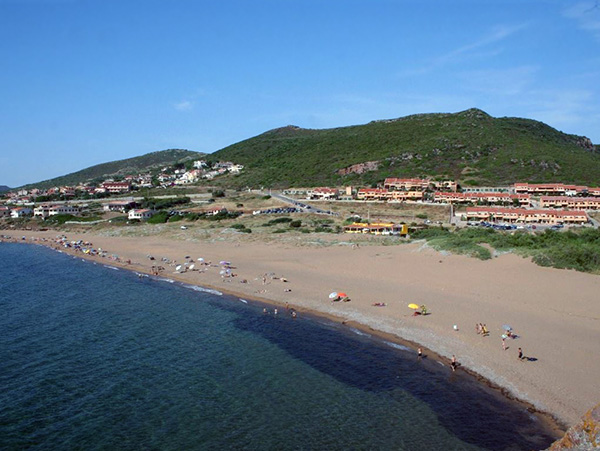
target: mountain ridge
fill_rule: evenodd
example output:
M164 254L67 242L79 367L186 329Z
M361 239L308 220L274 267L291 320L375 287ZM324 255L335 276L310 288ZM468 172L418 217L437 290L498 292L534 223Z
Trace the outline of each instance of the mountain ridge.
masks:
M226 181L238 187L253 186L269 186L273 187L363 184L372 185L382 181L385 177L424 176L456 179L467 185L507 184L516 181L542 182L563 181L575 183L600 184L600 149L585 137L563 133L542 122L531 119L509 117L495 118L476 107L456 113L422 113L391 119L374 120L366 124L324 129L307 129L292 125L272 129L256 136L228 146L212 154L212 158L234 161L245 166L244 173ZM357 173L345 169L366 163L370 164L371 170Z
M204 158L207 154L183 149L168 149L164 150L151 152L140 156L107 162L91 166L75 172L43 181L24 185L23 188L37 187L38 188L48 188L56 186L75 185L96 179L127 175L143 171L148 171L153 170L165 165L170 165L180 161L196 158Z

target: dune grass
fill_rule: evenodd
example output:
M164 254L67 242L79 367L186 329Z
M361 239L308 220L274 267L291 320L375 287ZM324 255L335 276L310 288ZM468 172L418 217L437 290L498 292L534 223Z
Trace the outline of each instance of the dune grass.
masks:
M418 231L412 234L412 239L426 239L429 245L437 250L472 256L484 260L492 258L492 252L482 244L486 244L495 250L513 252L526 257L531 257L534 262L539 265L563 269L574 269L578 271L593 273L600 273L600 230L594 229L584 229L572 231L562 231L547 230L543 232L531 233L526 231L510 232L497 231L489 228L471 228L458 230L453 232L443 228L431 228Z

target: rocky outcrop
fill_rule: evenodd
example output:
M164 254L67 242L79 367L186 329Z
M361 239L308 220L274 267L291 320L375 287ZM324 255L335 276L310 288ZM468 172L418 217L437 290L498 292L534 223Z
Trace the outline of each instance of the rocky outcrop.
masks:
M600 403L593 409L586 413L580 422L569 429L563 438L555 442L547 451L572 450L591 450L600 449Z
M576 143L578 146L583 148L588 151L593 152L597 150L596 147L589 138L585 137L578 137L576 141Z
M374 171L379 168L380 162L378 161L370 161L362 163L357 164L344 168L340 169L336 172L340 175L347 175L351 173L362 174L369 171Z

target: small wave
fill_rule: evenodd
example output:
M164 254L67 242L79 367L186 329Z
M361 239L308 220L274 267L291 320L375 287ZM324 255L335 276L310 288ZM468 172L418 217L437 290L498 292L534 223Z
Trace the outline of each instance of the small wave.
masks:
M350 330L354 333L358 335L367 337L371 337L371 335L367 333L361 331L357 329L352 328L348 329Z
M115 270L119 271L118 270L120 269L113 266L107 265L102 265L106 268L112 269Z
M407 347L396 343L385 341L384 342L385 344L393 348L405 351L411 351L411 349Z
M203 292L209 293L221 296L223 295L223 293L216 290L206 288L198 286L192 285L184 285L186 288L194 290L194 291Z
M170 283L174 283L175 281L171 279L165 278L158 278L157 280Z
M239 298L239 301L243 303L248 304L248 301L244 299Z

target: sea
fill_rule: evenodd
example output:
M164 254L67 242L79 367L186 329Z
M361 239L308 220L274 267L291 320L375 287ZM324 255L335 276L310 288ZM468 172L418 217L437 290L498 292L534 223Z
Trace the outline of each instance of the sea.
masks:
M526 450L547 448L556 437L540 417L460 369L454 374L448 366L429 356L418 360L413 350L332 321L301 312L295 319L284 307L275 315L272 306L210 290L180 284L166 278L154 278L84 260L39 245L0 242L0 450L42 449L55 450L422 450Z

